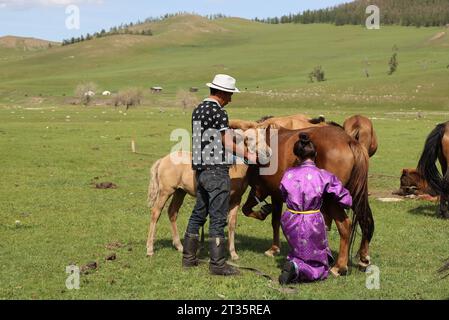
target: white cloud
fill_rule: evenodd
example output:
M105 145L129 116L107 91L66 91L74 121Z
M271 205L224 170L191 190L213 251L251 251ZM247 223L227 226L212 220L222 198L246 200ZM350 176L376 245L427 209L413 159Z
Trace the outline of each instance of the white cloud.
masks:
M66 6L72 4L102 4L105 0L0 0L0 8L9 8L7 7L23 8L41 6L45 7L56 6Z

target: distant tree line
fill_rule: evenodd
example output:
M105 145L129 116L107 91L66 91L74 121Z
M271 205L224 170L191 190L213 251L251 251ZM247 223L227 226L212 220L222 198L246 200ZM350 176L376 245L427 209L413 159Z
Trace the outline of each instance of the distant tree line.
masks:
M337 25L364 25L367 17L366 8L370 5L375 5L380 8L381 24L388 25L414 26L419 27L444 26L449 24L449 0L357 0L352 2L343 4L336 6L318 10L307 10L301 13L285 15L280 17L268 18L263 19L255 18L254 21L272 24L293 23L309 24L314 23L331 23Z
M162 21L174 17L189 14L196 15L195 13L181 12L166 14L159 17L151 17L147 18L143 21L139 20L135 23L123 24L111 28L107 32L104 28L99 32L92 34L81 35L80 37L73 37L69 39L65 39L61 42L63 46L69 45L98 38L115 35L129 34L130 35L136 35L153 36L152 29L148 28L141 29L139 27L145 24ZM203 16L210 20L225 18L227 17L226 15L220 13Z
M108 32L103 28L100 32L96 32L92 35L88 33L79 37L73 37L70 39L64 39L61 44L64 46L73 44L85 41L88 41L96 38L100 38L115 35L121 35L126 34L133 35L152 36L153 34L150 28L141 30L129 29L135 26L134 22L129 24L123 24L117 27L112 27Z
M138 21L137 24L156 22L163 21L167 19L179 16L186 15L192 15L201 16L193 12L189 12L183 11L181 12L180 12L168 14L163 15L159 17L150 17L145 19L144 22ZM219 13L216 14L205 15L202 17L206 18L210 20L214 20L223 18L227 18L229 16Z

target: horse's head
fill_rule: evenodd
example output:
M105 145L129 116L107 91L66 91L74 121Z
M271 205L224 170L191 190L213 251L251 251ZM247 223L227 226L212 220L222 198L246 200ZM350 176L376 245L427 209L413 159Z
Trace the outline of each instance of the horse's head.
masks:
M428 185L426 181L416 169L403 169L402 174L400 180L400 189L407 195L417 195L429 192Z
M247 130L243 132L245 146L248 150L248 151L252 153L256 153L258 157L258 162L261 164L268 164L273 154L272 149L267 141L267 132L268 128L261 128L259 127L255 129L253 128Z

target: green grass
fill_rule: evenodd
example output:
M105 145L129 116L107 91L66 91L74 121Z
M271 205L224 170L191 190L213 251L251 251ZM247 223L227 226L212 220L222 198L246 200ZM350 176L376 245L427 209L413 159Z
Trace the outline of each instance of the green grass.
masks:
M112 37L20 56L9 53L0 59L0 164L2 170L0 188L0 299L218 299L223 296L227 299L448 299L449 281L439 279L436 271L449 255L449 222L436 218L436 205L412 200L391 204L377 201L378 196L387 196L398 187L401 168L415 167L427 135L437 123L446 121L449 115L447 37L432 43L427 42L440 28L422 28L384 27L379 31L368 31L356 26L337 27L326 25L264 25L237 19L225 19L211 22L210 29L221 27L227 31L211 34L188 28L186 33L169 31L179 23L189 23L188 18L178 17L172 25L165 23L156 28L154 37L137 38L136 43L113 45L116 40L133 41L134 37ZM282 115L304 113L314 116L324 114L329 119L341 122L350 115L361 113L372 118L379 137L380 151L371 161L370 176L371 203L376 223L376 232L371 246L373 262L381 270L381 289L372 291L365 288L366 275L356 270L349 276L301 286L298 293L288 294L271 289L264 278L248 272L239 277L227 279L209 277L206 265L188 272L181 270L181 255L171 247L171 235L167 216L164 212L159 223L154 257L147 258L145 248L149 218L146 197L150 167L155 160L168 153L174 143L168 139L174 128L190 128L190 115L176 108L175 93L180 88L201 87L198 97L206 95L204 85L217 71L236 75L241 89L248 88L248 92L236 96L228 110L231 118L257 119L265 115ZM129 86L149 87L158 84L167 89L159 96L146 95L144 106L127 111L106 107L67 106L65 101L81 81L96 81L101 89L116 90ZM284 238L281 256L271 259L262 254L271 244L271 223L251 220L240 214L237 231L237 248L242 266L255 266L274 277L278 275L288 249ZM81 278L81 290L71 292L65 288L65 267L72 263L84 265L91 261L99 262L98 270ZM318 84L308 84L307 75L318 63L324 67L328 81ZM194 201L189 197L182 208L178 222L180 233L184 232ZM392 76L387 76L388 61L395 43L399 49L399 70ZM95 190L92 185L95 177L118 184L117 190ZM332 249L338 250L338 235L335 226L329 235ZM370 61L371 78L365 78L362 71L365 58ZM113 242L123 243L125 247L109 251L105 246ZM131 139L136 139L139 154L131 154ZM117 252L117 261L106 262L105 258L111 252Z
M1 108L0 147L4 151L0 163L3 170L1 187L0 224L2 239L0 250L2 256L0 297L32 299L128 298L145 299L218 299L220 294L231 299L448 299L449 282L438 278L436 271L448 255L449 223L435 217L435 205L411 200L396 204L378 203L375 195L379 192L387 194L398 186L401 168L415 166L425 135L439 118L431 115L419 120L409 116L374 121L380 139L380 151L372 160L370 187L373 195L371 203L376 221L376 231L372 246L372 260L381 270L381 290L371 291L365 288L365 275L357 270L347 277L301 286L298 294L282 294L269 288L265 279L245 271L243 276L231 279L214 278L208 275L206 265L189 272L181 271L181 255L172 248L168 219L164 212L158 227L155 257L147 258L145 246L150 212L146 207L146 191L150 166L159 157L170 151L169 133L175 128L189 128L190 115L173 108L161 114L155 108L143 107L124 114L115 109L70 107L45 107L41 110L26 110L22 108ZM237 246L241 265L255 266L275 277L288 249L284 239L282 255L274 259L262 255L271 243L271 226L269 221L259 222L240 215L237 232ZM80 266L94 260L99 262L99 270L82 278L80 291L65 290L65 267L73 262ZM230 117L253 119L262 115L258 110L240 108L237 97L234 106L229 108ZM179 220L180 232L184 231L194 201L189 197L182 208ZM96 190L90 184L95 177L116 183L120 188L114 190ZM338 250L338 235L335 227L330 234L332 250ZM104 246L115 241L125 244L124 248L110 251ZM117 252L118 259L112 263L103 261L109 252ZM135 137L140 154L131 154L130 140ZM279 114L289 114L308 110L285 108ZM342 121L344 116L328 113L329 118ZM14 226L16 219L21 221L21 227ZM381 109L372 115L385 115Z

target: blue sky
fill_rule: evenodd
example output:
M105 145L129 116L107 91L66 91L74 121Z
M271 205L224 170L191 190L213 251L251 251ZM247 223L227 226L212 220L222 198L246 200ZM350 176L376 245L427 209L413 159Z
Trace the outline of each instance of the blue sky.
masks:
M154 17L169 13L184 11L205 14L222 13L228 15L246 18L279 16L283 14L295 13L308 9L318 9L346 2L345 0L269 0L265 1L259 0L131 0L127 1L121 0L0 0L0 36L9 35L28 36L57 41L74 36L98 31L103 28L108 29L113 26L144 19L148 17ZM65 11L68 4L76 4L80 10L80 30L67 30L65 22L68 16Z

